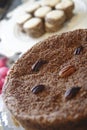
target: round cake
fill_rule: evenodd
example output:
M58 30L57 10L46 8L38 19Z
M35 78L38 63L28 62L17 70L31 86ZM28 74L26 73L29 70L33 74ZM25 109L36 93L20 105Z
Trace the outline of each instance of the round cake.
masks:
M45 40L40 42L35 45L29 50L14 64L9 73L5 82L3 92L3 99L8 109L11 113L14 118L23 126L25 130L87 130L87 30L85 29L79 29L81 30L77 30L69 32L64 33L60 35L56 35L52 36Z

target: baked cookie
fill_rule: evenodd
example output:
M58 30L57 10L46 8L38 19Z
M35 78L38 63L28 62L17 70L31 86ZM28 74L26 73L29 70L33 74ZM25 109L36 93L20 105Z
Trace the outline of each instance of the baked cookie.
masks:
M51 7L47 6L42 6L44 7L41 7L34 12L34 16L37 17L41 18L45 18L46 14L51 11Z
M59 25L51 24L47 22L45 22L45 31L50 33L51 32L55 32L59 30L60 29L62 25Z
M23 24L33 16L30 14L24 13L24 14L18 17L16 21L17 24L22 31L23 29Z
M33 37L40 37L44 32L44 26L43 21L39 18L33 18L28 21L26 22L25 23L23 26L24 31L28 34Z
M58 4L61 0L42 0L41 3L42 6L47 5L45 6L55 7L57 3Z
M64 11L58 10L52 10L54 11L50 11L49 14L48 12L45 18L45 21L51 24L59 25L63 23L64 23L65 19L65 16Z
M45 40L38 43L29 50L14 64L9 73L5 82L3 92L3 99L8 109L17 121L27 130L83 130L87 130L87 30L83 29L84 30L77 30L70 32L64 33L60 35L55 35Z
M52 10L54 11L51 11L46 15L45 20L45 27L47 32L54 32L58 30L64 22L66 18L65 17L64 11L58 10L60 11L56 10Z
M34 2L34 3L30 5L27 7L26 6L25 12L30 13L34 13L36 9L37 10L40 6L40 4L36 2Z
M67 19L71 18L73 16L74 2L71 0L63 0L63 1L59 3L54 7L59 10L63 10L65 12L66 16Z

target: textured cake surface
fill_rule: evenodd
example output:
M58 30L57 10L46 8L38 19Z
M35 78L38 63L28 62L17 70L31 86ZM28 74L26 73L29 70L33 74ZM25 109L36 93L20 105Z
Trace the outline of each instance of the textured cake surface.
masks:
M77 30L70 32L64 33L60 35L55 35L43 41L38 43L34 46L21 57L14 65L11 69L7 77L6 83L5 83L3 91L3 97L4 101L14 117L15 117L27 130L29 126L32 130L46 130L70 130L74 129L79 130L86 130L87 128L87 32L87 29ZM77 87L76 86L81 88L75 96L68 100L65 99L65 95L66 91L73 87ZM60 71L67 66L74 66L75 70L76 71L72 71L69 75L65 73L65 77L60 76ZM38 71L32 71L32 67L35 63L37 61L41 59L47 62L41 66ZM40 85L40 84L45 86L45 89L41 92L35 94L31 91L34 86L36 86ZM75 50L79 48L79 47L83 47L79 50Z

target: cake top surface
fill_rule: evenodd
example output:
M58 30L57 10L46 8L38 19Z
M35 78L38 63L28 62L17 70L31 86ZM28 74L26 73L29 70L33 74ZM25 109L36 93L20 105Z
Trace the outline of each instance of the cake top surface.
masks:
M34 46L21 57L14 65L11 69L7 77L6 83L5 83L3 91L3 98L8 108L14 116L18 117L19 118L29 118L33 120L38 119L38 120L42 118L43 116L45 120L51 121L51 122L56 120L70 120L79 119L82 117L87 117L87 108L86 110L87 104L87 30L83 29L84 30L78 30L61 34L62 35L55 35L41 42L40 42Z

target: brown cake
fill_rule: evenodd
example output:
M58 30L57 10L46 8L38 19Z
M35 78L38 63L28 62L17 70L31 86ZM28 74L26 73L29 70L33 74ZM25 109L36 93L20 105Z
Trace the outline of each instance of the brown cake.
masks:
M34 46L21 57L14 65L11 69L7 77L7 79L4 86L3 93L3 99L8 109L11 113L14 118L26 129L24 130L87 130L87 30L83 29L81 30L77 30L70 32L64 33L60 35L55 35L43 41L38 43Z

